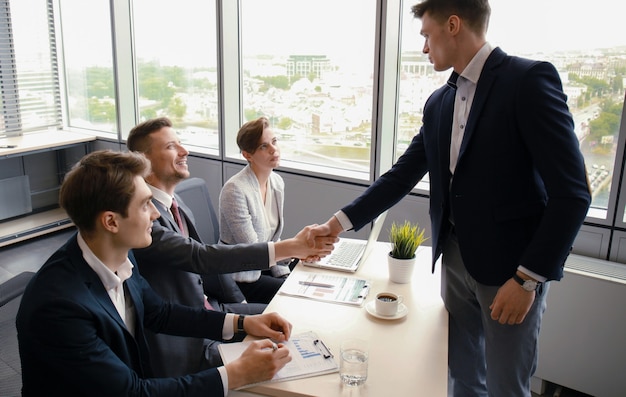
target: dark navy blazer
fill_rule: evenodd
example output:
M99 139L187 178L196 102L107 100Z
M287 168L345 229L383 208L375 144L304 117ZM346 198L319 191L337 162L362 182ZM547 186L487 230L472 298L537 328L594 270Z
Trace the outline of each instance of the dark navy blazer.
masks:
M430 209L434 267L450 228L450 211L452 212L463 261L470 274L479 282L489 285L501 285L512 276L519 264L551 280L562 278L564 263L586 214L591 198L583 159L559 76L553 65L506 55L497 47L489 56L479 79L461 147L454 178L450 182L449 161L450 139L455 91L449 83L434 92L426 102L421 131L414 138L403 156L362 195L343 209L357 230L404 197L426 173L430 173ZM455 81L458 76L454 71L450 80Z
M151 378L150 357L143 328L176 335L221 339L225 314L165 303L150 287L137 271L123 284L134 306L136 316L135 335L129 333L98 276L85 261L75 235L48 260L30 282L23 296L16 321L22 370L23 396L193 396L224 395L221 377L215 368L189 375L173 378ZM132 263L136 265L133 255L129 254Z

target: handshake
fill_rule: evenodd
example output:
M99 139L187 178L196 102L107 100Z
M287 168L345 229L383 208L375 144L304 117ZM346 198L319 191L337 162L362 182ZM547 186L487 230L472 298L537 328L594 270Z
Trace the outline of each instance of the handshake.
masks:
M275 243L275 253L277 261L288 258L298 258L305 261L316 261L330 254L334 248L334 244L339 241L338 234L344 230L335 216L333 216L325 223L320 225L316 224L310 225L305 227L292 238L279 241Z

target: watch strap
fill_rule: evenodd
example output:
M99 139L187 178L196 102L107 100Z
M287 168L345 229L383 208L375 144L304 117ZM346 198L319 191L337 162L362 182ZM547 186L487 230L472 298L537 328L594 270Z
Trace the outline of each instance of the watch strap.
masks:
M541 282L532 280L525 280L515 273L514 273L512 278L521 286L526 290L528 290L525 286L526 282L529 281L536 284L534 290L538 290L537 289L541 284Z

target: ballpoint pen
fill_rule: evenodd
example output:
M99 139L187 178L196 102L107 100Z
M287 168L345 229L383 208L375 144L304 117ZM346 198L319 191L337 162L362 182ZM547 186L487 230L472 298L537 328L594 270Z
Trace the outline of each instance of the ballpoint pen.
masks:
M18 146L16 145L0 145L0 148L5 149L11 148L15 148Z
M312 286L326 288L334 288L334 285L330 284L313 282L303 281L299 281L299 285Z

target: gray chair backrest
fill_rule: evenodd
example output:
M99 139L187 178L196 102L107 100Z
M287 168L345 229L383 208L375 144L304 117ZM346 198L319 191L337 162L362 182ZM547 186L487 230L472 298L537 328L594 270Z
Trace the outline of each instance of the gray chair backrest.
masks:
M21 366L17 338L17 333L15 322L21 299L24 289L34 274L34 272L23 272L0 284L0 396L17 396L21 395L22 380L21 377Z
M219 222L217 217L215 208L211 201L207 186L204 180L196 177L192 177L184 180L178 184L175 190L177 194L181 197L185 204L191 209L197 230L204 243L209 244L216 244L219 240Z

